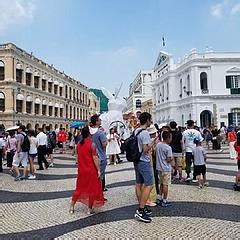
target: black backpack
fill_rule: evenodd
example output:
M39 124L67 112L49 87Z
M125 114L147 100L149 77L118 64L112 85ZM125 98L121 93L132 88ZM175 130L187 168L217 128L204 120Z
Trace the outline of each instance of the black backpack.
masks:
M136 135L135 134L135 130L130 137L125 140L126 153L126 157L129 162L138 162L140 159L142 152L139 151L138 140L137 136L145 129L140 129Z
M47 143L48 141L47 146L49 148L55 148L56 146L56 136L54 132L49 132L47 135Z
M20 134L24 136L24 139L21 145L22 152L29 152L30 148L30 142L28 137L27 134L24 134L22 133Z

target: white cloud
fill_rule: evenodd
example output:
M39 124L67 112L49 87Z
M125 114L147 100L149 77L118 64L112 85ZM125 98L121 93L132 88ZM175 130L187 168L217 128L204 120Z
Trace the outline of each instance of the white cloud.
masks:
M240 3L236 4L232 7L231 12L232 15L235 15L240 13Z
M33 19L33 14L35 9L35 5L33 0L0 0L0 31L1 33L8 29L9 27L20 24L29 21Z
M220 4L217 4L213 6L211 6L211 15L215 17L220 18L222 17L223 5L223 3L218 3Z
M216 4L211 6L210 8L210 12L213 17L220 19L223 17L229 17L235 15L240 14L240 5L239 0L222 0L222 1Z

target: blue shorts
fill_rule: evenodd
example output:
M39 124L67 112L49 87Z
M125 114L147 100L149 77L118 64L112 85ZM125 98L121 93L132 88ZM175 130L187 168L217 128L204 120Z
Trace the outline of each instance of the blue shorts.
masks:
M150 186L154 185L154 181L153 168L150 162L138 161L140 162L134 163L135 174L136 176L136 184L144 184L146 186Z

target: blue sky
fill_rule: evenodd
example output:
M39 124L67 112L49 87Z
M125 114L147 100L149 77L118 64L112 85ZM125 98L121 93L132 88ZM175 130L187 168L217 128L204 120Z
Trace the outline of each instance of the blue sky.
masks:
M240 51L240 0L105 0L0 0L0 43L12 42L43 60L82 82L88 86L97 88L105 87L112 91L123 82L122 95L126 96L128 92L128 87L130 83L141 69L151 69L154 65L159 52L162 48L162 36L165 36L166 46L164 50L173 54L176 61L180 57L190 52L193 47L203 52L206 46L212 47L216 51Z

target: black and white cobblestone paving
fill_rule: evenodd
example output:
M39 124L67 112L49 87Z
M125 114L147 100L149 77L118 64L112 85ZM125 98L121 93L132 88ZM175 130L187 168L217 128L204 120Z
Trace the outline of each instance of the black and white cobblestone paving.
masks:
M170 186L169 198L174 201L173 206L168 208L156 207L152 208L153 212L153 220L151 224L144 224L133 219L134 212L137 206L134 190L134 173L132 164L125 161L121 164L107 167L107 183L109 190L105 195L108 201L104 207L91 216L87 215L86 207L77 203L75 215L70 215L68 211L70 199L75 187L77 168L74 158L69 155L55 155L55 163L54 168L37 172L37 180L31 180L15 182L6 169L0 175L0 239L49 239L102 238L162 238L177 239L181 238L194 239L200 238L211 239L240 239L240 192L235 192L232 187L237 169L236 163L230 160L226 150L222 153L210 153L207 166L210 186L199 190L195 184L174 184Z

